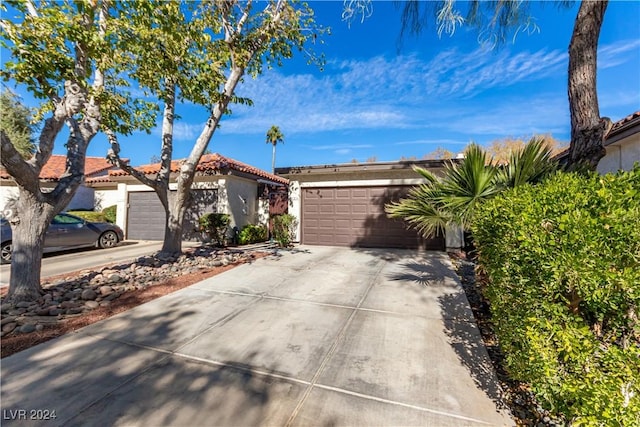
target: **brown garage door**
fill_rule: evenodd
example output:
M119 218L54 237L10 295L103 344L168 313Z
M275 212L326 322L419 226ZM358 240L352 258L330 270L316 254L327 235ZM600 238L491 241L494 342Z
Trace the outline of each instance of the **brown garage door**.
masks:
M128 204L127 239L136 240L163 240L165 227L165 211L157 195L153 190L149 192L129 192ZM195 231L198 219L203 213L216 211L217 197L217 190L191 190L194 200L191 207L186 211L183 229L183 240L196 240L201 236Z
M383 207L388 202L397 200L406 194L411 187L402 186L400 187L350 187L328 188L306 188L302 190L302 218L301 223L302 243L312 245L327 245L359 247L406 248L418 248L444 250L444 240L441 236L423 240L414 229L407 229L405 221L387 218Z

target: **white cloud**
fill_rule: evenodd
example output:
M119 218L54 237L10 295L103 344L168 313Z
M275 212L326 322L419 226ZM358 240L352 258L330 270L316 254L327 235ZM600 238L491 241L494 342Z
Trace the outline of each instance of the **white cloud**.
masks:
M598 53L598 68L601 69L611 68L627 62L631 56L638 56L640 49L640 40L624 40L614 44L606 45L599 48Z
M553 105L535 104L539 94L527 99L518 99L518 104L512 104L495 93L510 93L506 89L522 83L530 84L547 79L566 78L567 54L562 50L525 51L514 54L511 50L489 51L479 48L469 52L452 49L443 51L426 60L414 54L390 57L378 56L364 60L335 61L327 63L327 73L286 75L276 70L268 71L257 79L246 78L237 91L237 95L252 98L255 107L232 106L234 114L223 119L221 131L226 134L262 134L272 125L277 125L287 134L358 129L426 129L452 127L457 124L468 126L464 133L511 133L528 126L537 131L560 131L566 128L568 114L564 90L554 98ZM609 67L627 60L640 45L640 41L626 41L600 47L600 61L608 61ZM181 137L190 138L195 131L190 124L181 129ZM488 95L495 98L492 104L473 107ZM470 111L465 118L458 117L464 109Z

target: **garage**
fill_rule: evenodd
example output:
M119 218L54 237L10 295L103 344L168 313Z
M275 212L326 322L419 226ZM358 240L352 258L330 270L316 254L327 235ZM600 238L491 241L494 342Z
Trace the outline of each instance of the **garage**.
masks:
M444 250L445 242L443 236L424 240L414 229L407 229L405 221L388 218L384 211L385 204L399 199L408 193L411 186L375 186L369 187L362 186L358 187L336 187L302 188L302 203L301 240L303 244L357 247L375 247Z
M128 214L126 232L128 240L163 240L165 227L165 211L156 193L152 191L143 192L128 192ZM204 213L216 211L217 199L217 190L191 190L195 200L185 216L183 236L185 240L195 240L200 236L196 231L198 219Z
M442 176L446 160L417 160L315 165L277 168L275 173L289 180L289 201L288 212L299 219L295 232L296 240L303 244L351 247L422 249L427 250L444 250L451 246L453 233L447 230L447 236L434 236L425 240L413 229L408 229L406 221L388 218L384 210L386 204L406 196L411 189L424 182L424 177L415 171L416 167L428 170L436 176Z

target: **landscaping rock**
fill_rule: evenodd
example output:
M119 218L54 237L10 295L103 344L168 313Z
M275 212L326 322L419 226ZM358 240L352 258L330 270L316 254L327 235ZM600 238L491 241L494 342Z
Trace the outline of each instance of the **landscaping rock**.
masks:
M104 296L104 295L108 295L114 292L114 291L113 287L104 285L106 286L101 286L99 289L100 294Z
M95 300L95 299L97 296L96 292L92 289L85 289L81 294L81 298L84 300Z
M90 300L91 301L86 301L84 305L88 308L91 309L97 308L100 304L98 302Z
M103 267L93 270L83 270L77 276L41 282L45 293L36 303L21 302L15 305L5 302L0 304L2 330L0 334L4 337L19 333L28 333L42 329L44 325L57 323L67 316L72 316L101 307L109 307L112 302L127 292L144 289L180 276L199 272L210 268L223 266L254 257L240 252L215 249L209 247L203 247L188 251L182 255L163 258L152 256L140 257L130 264Z
M19 332L24 333L30 333L35 331L36 329L36 325L31 323L26 323L19 328Z
M10 323L3 324L2 327L2 332L5 333L9 333L13 331L17 326L17 323L15 322L8 322Z

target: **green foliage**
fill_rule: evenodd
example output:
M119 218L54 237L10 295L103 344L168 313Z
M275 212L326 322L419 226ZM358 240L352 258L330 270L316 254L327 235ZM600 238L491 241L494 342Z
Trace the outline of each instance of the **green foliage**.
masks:
M268 236L268 230L266 226L260 225L256 225L248 224L241 229L239 233L239 244L243 245L248 244L263 242L267 240Z
M426 236L444 232L446 226L451 224L469 229L475 211L483 202L492 198L505 189L528 183L537 183L557 169L557 165L551 159L550 150L544 145L544 141L534 138L521 150L512 154L508 165L496 166L481 147L475 144L469 146L462 162L450 162L445 165L444 177L440 179L426 170L419 168L415 169L427 182L411 190L408 197L397 202L386 205L385 210L391 217L404 219L421 233Z
M269 144L276 145L279 143L283 143L284 141L284 136L278 126L273 125L267 132L266 137L266 143Z
M201 230L208 235L211 240L216 242L219 246L224 246L226 242L226 234L230 221L230 216L226 214L214 213L208 213L199 218L199 225Z
M68 211L68 213L84 219L90 222L107 222L105 216L103 212L87 211Z
M117 209L117 205L113 205L107 207L102 210L102 212L106 221L110 223L115 223L116 221Z
M128 91L131 80L123 77L132 69L131 45L125 37L131 13L143 9L147 2L113 2L110 8L100 2L33 2L35 14L30 13L27 2L11 0L6 2L19 14L13 19L2 19L1 46L11 52L8 60L3 62L2 79L23 85L35 98L44 100L35 113L35 120L39 121L55 108L56 99L63 96L62 90L67 82L75 82L94 99L100 107L100 119L102 124L123 134L129 134L135 130L149 130L156 125L155 116L157 109L154 104L142 99L134 99ZM104 78L104 85L92 83L96 70L100 70ZM107 11L100 23L100 9ZM78 52L82 52L82 58L78 60Z
M282 214L273 216L273 234L276 241L283 247L288 247L293 241L295 234L295 230L297 226L297 219L293 215L287 214Z
M17 96L8 90L5 90L0 93L0 130L6 134L17 151L25 158L30 158L35 149L33 137L33 126L31 123L31 113L29 109L22 104Z
M476 214L472 230L478 250L480 266L488 275L487 297L490 301L496 332L505 355L507 367L514 378L528 382L546 407L563 414L575 425L640 425L640 415L640 252L640 166L631 171L614 175L557 174L537 186L524 185L508 191L481 206Z

